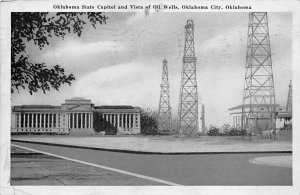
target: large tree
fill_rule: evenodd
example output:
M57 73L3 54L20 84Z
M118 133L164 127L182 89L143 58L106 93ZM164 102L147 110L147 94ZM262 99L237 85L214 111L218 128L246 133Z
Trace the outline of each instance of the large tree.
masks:
M158 133L158 113L149 109L142 109L141 112L141 120L140 118L141 126L141 133L147 135L157 135Z
M50 45L48 39L52 37L63 39L67 33L73 33L80 37L84 26L88 23L92 25L95 29L97 24L101 24L106 23L107 17L100 12L93 12L89 13L77 12L50 13L46 12L12 12L11 15L11 92L13 93L20 88L28 90L30 94L39 90L41 90L45 93L52 89L59 90L59 87L63 84L67 84L71 85L71 82L76 79L73 74L66 74L63 68L61 68L59 64L52 67L47 66L45 63L34 63L30 62L28 54L26 52L26 48L29 42L33 42L41 51L46 45Z

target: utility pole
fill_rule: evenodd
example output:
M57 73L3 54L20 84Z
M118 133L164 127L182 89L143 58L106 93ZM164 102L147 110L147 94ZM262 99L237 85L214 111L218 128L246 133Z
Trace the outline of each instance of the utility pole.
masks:
M159 113L158 124L158 129L160 133L167 133L167 134L171 133L171 113L170 100L169 89L168 70L167 61L165 58L163 61L163 66L162 79L160 95L159 110L158 115Z
M195 57L194 36L194 27L193 20L188 20L185 26L185 44L184 49L183 64L182 68L181 77L179 104L179 108L178 117L179 117L178 124L178 130L180 135L193 136L198 132L198 97L196 75L196 64L197 58Z
M250 12L249 16L247 46L244 85L242 112L242 129L248 132L260 132L266 130L275 129L275 123L274 119L276 104L275 98L274 81L272 67L271 51L270 44L268 22L267 12Z

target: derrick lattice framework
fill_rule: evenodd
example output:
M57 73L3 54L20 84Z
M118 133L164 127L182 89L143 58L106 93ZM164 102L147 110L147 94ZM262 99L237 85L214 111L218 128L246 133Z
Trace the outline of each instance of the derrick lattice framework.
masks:
M246 57L245 74L243 97L242 116L242 129L244 129L248 132L260 132L266 130L275 129L275 124L274 117L276 104L275 99L274 83L272 67L271 50L269 37L268 18L266 12L249 12L248 34L247 53Z
M178 117L179 117L178 124L178 134L190 136L195 135L198 131L198 97L196 75L196 62L197 60L195 56L194 37L194 25L192 20L188 20L185 26L185 44L184 49L183 64L182 68L181 77L179 104L179 108Z
M289 88L288 95L287 104L286 111L288 112L292 112L292 80L290 80Z
M167 60L165 59L164 58L163 63L162 82L160 86L161 86L160 96L159 109L158 116L159 114L158 123L158 129L160 132L169 133L171 132L171 110L170 103L169 86L168 73Z

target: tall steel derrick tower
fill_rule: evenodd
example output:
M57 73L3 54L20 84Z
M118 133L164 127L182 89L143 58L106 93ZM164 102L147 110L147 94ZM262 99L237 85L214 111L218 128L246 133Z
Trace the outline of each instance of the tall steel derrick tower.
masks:
M292 112L292 80L290 80L289 88L288 95L287 103L286 110L288 112Z
M179 116L178 125L178 134L190 136L196 134L198 130L198 95L197 91L196 70L196 62L197 60L195 56L194 39L194 25L192 20L188 20L185 26L185 43L184 50L183 63L181 75L181 81L179 103L179 107L178 118Z
M269 36L268 19L266 12L249 12L248 37L245 71L245 76L243 96L242 117L242 129L244 129L248 132L259 132L264 130L273 129L275 126L274 115L276 103L275 100L274 81L273 77L271 52Z
M158 124L158 129L162 134L162 132L166 133L170 133L171 131L171 109L170 104L169 87L168 72L167 61L165 58L163 61L163 66L162 79L160 95L159 110L158 115L159 113Z

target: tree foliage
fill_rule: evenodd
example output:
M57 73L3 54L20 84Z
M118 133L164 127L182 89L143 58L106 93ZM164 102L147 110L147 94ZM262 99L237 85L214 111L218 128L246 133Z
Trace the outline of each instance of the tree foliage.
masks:
M92 115L94 116L93 120L94 124L93 125L95 132L105 132L105 135L116 135L118 130L117 131L117 127L114 126L114 125L107 121L103 118L101 117L99 112L96 112Z
M158 133L158 122L157 118L158 116L157 112L152 111L148 109L149 110L143 110L142 108L141 113L141 133L147 135L157 135Z
M67 84L71 85L71 82L76 79L73 74L66 74L63 68L58 65L51 67L46 66L44 63L34 63L30 62L28 54L26 52L27 43L32 42L41 50L47 45L49 45L49 38L54 37L62 39L69 33L73 33L80 37L82 33L84 25L88 23L92 25L95 29L97 24L101 24L106 23L107 17L99 12L90 13L78 12L61 12L56 13L38 12L12 12L11 15L11 92L19 91L20 87L28 90L30 94L37 92L40 88L44 93L52 88L56 89L57 91L62 84Z

